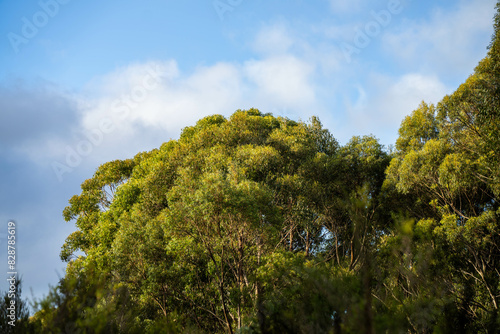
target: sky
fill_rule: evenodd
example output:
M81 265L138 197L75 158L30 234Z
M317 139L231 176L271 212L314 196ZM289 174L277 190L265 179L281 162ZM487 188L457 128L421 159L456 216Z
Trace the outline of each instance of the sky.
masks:
M23 297L40 299L64 274L65 265L58 257L65 239L75 228L74 222L65 222L61 214L71 196L81 193L80 184L92 176L99 165L111 160L132 158L137 152L153 150L169 139L177 139L182 129L203 117L214 114L230 115L238 109L257 108L263 112L304 121L315 115L342 145L356 135L374 135L387 147L395 143L399 125L421 102L436 103L463 83L486 53L491 38L495 1L491 0L280 0L156 0L86 1L70 0L12 1L0 0L0 277L7 277L7 223L12 219L16 224L16 270L23 278ZM7 288L7 279L0 279L0 291Z

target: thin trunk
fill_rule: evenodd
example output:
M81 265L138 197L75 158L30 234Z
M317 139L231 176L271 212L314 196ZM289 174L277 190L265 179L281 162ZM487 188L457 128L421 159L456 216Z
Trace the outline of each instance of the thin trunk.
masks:
M228 328L230 334L233 334L232 326L231 324L231 320L229 317L229 313L226 306L226 302L224 294L223 283L222 281L221 284L219 286L219 290L221 294L221 298L223 309L224 316L227 328Z
M367 250L363 250L362 256L364 257L362 273L363 279L363 284L365 304L364 309L364 321L365 333L370 334L375 334L375 331L373 323L372 298L372 260Z
M225 320L230 334L233 334L232 326L232 322L229 316L229 313L227 309L226 302L224 287L224 268L223 270L224 261L221 259L224 259L224 247L222 247L222 251L220 265L220 282L219 287L221 295L221 298L223 309Z
M351 238L350 245L350 261L349 270L351 271L354 267L355 260L354 257L354 238Z
M340 262L339 249L338 238L338 234L339 233L335 232L335 249L337 261L338 266L340 267Z
M226 301L224 287L224 273L223 269L224 249L223 247L222 250L220 265L220 272L216 272L217 277L219 281L219 291L221 296L221 300L224 316L225 323L228 328L230 334L233 334L232 326L230 316L229 318L229 313L226 306ZM208 246L208 243L204 242L205 245L211 259L216 269L218 265L213 253L212 248Z
M342 334L342 326L341 328L342 321L339 312L337 312L335 313L334 324L334 334Z
M257 317L259 326L261 333L265 333L265 318L263 310L262 299L262 294L259 281L256 282L256 287L255 291L256 295L256 299ZM257 267L261 266L260 265L262 252L262 247L260 237L258 237L257 258Z
M370 268L365 268L363 275L364 294L365 299L364 314L364 321L365 333L370 334L375 334L373 323L372 300L371 277ZM368 265L365 266L368 267Z
M309 232L310 231L306 230L306 247L305 254L307 258L309 255L309 247L310 249L309 244L310 244L309 241L310 237L309 236Z
M237 316L238 318L237 323L237 327L239 330L242 326L242 322L241 307L243 303L243 286L244 284L243 265L244 252L243 247L243 238L240 231L238 239L238 281L240 293L240 300L237 309Z

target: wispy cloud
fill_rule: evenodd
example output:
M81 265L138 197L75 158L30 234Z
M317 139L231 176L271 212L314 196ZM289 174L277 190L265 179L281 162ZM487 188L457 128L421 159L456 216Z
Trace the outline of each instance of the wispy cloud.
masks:
M403 118L417 108L420 102L437 103L445 94L450 93L450 89L435 75L425 75L418 73L410 73L397 77L393 77L374 72L368 74L367 82L350 87L349 95L343 101L345 120L342 125L337 127L335 133L345 140L351 136L355 135L372 134L376 136L386 145L393 144L397 137L397 130Z
M291 108L297 108L301 109L305 107L310 106L314 103L315 97L314 88L311 81L311 75L314 71L314 65L293 56L288 55L286 56L273 57L262 60L254 60L246 62L244 66L244 73L256 89L255 93L258 100L262 100L271 101L278 105L285 105Z
M428 103L436 103L442 99L445 94L449 93L452 89L445 86L436 75L423 75L419 73L408 73L397 79L379 77L374 80L382 87L387 87L378 91L371 104L375 107L369 117L373 121L379 118L379 122L384 122L390 127L397 128L402 119L412 111L417 108L421 101L425 101Z
M406 20L400 25L398 30L392 30L383 36L383 44L387 54L407 68L419 70L416 66L423 70L446 76L456 73L471 72L471 63L476 62L486 54L486 46L483 39L477 37L491 31L494 5L497 1L491 0L474 0L470 1L460 1L452 12L447 12L437 7L426 20Z
M288 52L295 42L296 38L292 36L292 33L287 26L285 22L281 21L270 25L266 25L258 31L252 43L253 50L260 54L264 55L271 54L283 54Z
M59 182L63 182L67 176L76 170L86 169L112 159L131 157L141 150L149 150L172 138L176 138L184 127L194 124L199 118L216 113L228 116L237 109L257 107L265 111L281 112L300 116L317 109L314 78L315 66L298 57L286 53L248 60L242 63L223 62L198 67L188 73L180 71L176 61L154 61L130 65L93 80L88 89L76 94L65 96L60 93L44 91L38 95L33 92L26 92L24 98L20 90L5 99L15 104L5 106L10 112L2 115L5 124L15 124L8 130L19 138L5 137L16 142L19 150L38 164L49 164ZM29 138L21 138L33 127Z

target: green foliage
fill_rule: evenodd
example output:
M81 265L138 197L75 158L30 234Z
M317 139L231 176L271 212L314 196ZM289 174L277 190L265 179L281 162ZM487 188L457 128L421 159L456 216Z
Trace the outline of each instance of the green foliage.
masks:
M27 302L22 299L22 280L16 277L11 286L15 289L6 291L1 297L0 302L0 332L7 334L33 334L38 333L40 327L36 320L29 318L29 308Z
M327 332L335 328L356 326L355 311L344 317L353 300L359 305L363 304L359 282L356 275L363 267L380 225L377 220L381 218L381 187L389 157L374 137L356 137L342 148L315 117L309 124L278 118L252 109L247 111L238 110L228 119L218 115L206 117L192 127L185 128L179 140L163 144L160 149L137 155L134 159L110 162L100 167L92 178L83 183L81 194L73 197L64 212L66 220L75 219L78 230L69 236L60 255L69 262L66 277L57 291L49 295L37 314L48 324L57 322L59 312L80 328L111 331L138 326L157 328L155 324L175 323L171 331L198 330L212 332L244 330L262 332L293 328L297 331ZM101 314L127 314L119 319L104 320ZM291 300L297 303L302 299L308 302L302 306L288 305ZM83 290L84 285L95 286L94 290ZM66 310L59 303L77 307ZM275 261L286 258L285 266ZM83 252L84 256L76 257L76 252ZM278 280L271 290L270 282ZM129 303L135 307L123 309Z
M499 177L500 173L498 156L500 123L498 117L498 83L500 78L498 70L498 13L495 18L495 34L487 56L477 66L473 75L452 94L444 98L436 107L423 104L401 124L396 155L387 171L386 188L394 188L407 196L406 209L417 213L418 226L426 226L430 249L442 256L436 260L440 267L439 275L442 279L441 290L445 295L432 300L446 316L445 318L433 317L432 323L443 332L454 332L446 330L447 326L466 332L494 333L498 327L498 311L500 280L497 268L500 264L499 231ZM433 278L439 274L432 270ZM449 320L455 317L455 325Z

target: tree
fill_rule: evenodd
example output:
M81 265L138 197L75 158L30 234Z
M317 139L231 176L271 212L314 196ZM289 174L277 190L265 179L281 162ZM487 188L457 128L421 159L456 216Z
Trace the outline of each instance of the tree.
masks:
M113 161L100 166L93 177L82 184L82 193L71 198L63 214L68 221L75 219L78 230L68 237L60 255L69 262L65 279L38 314L48 322L56 322L60 314L82 328L93 328L95 332L138 326L153 328L159 323L172 325L180 331L194 330L229 333L244 329L261 332L287 328L325 332L340 326L358 328L356 313L359 308L372 317L371 305L362 299L371 296L371 258L377 237L388 225L389 215L383 213L382 182L390 158L374 137L356 137L342 148L316 117L308 124L272 116L252 109L236 112L228 119L218 115L203 118L194 126L185 128L178 140L171 140L157 149L123 161ZM299 297L312 299L306 308L290 307L284 302ZM330 296L317 305L312 301L321 298L326 288ZM283 258L291 265L278 268L275 260ZM104 314L124 314L103 320L96 310ZM83 319L73 319L83 309ZM365 287L359 286L361 277L365 277ZM300 292L291 282L298 282ZM67 285L77 287L73 293ZM96 286L86 291L83 286ZM349 305L355 299L358 306Z
M29 318L29 308L27 302L22 299L22 280L16 277L11 281L10 286L14 289L10 289L4 293L0 300L0 332L8 334L21 333L36 333L38 329L38 324Z
M393 187L410 199L408 209L418 221L414 230L426 230L428 237L432 239L431 250L446 257L438 260L442 269L440 274L446 282L447 299L454 305L442 305L446 309L455 309L447 316L461 317L462 329L472 332L495 332L500 320L498 314L500 280L498 269L500 259L499 182L498 137L500 126L498 119L498 70L499 50L498 27L499 13L495 18L495 34L487 56L480 63L473 74L451 95L444 98L436 107L423 104L403 121L397 143L397 152L387 172L387 185Z

